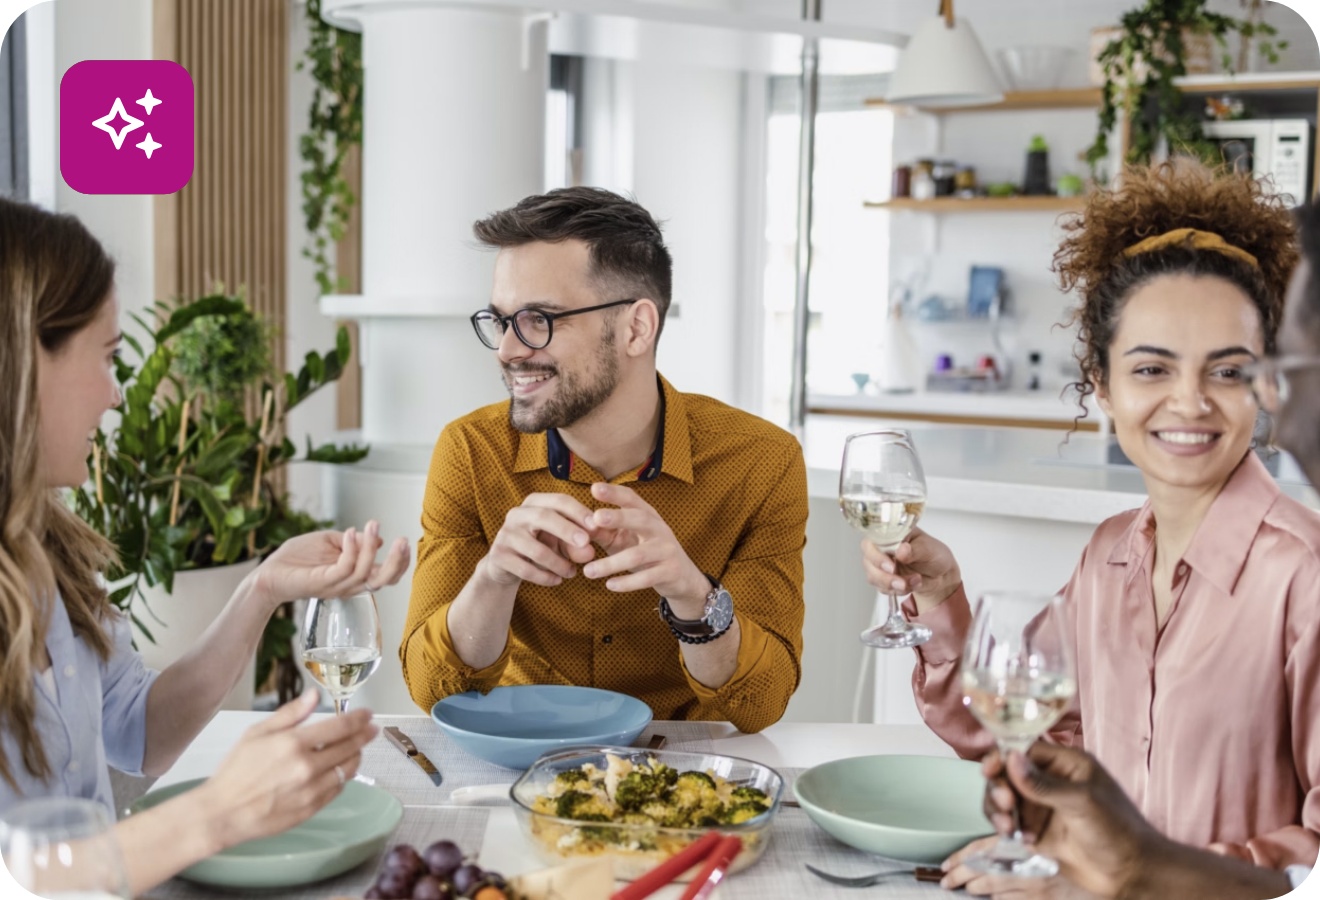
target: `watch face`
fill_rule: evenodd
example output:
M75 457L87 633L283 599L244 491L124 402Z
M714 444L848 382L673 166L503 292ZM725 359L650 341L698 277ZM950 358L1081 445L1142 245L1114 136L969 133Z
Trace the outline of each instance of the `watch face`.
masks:
M704 619L714 632L719 632L729 627L733 617L733 608L731 595L721 587L717 592L713 603L708 606Z

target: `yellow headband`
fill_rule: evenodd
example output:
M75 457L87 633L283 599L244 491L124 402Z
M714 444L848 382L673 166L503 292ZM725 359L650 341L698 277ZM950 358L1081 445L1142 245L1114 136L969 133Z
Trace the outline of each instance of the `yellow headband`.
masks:
M1229 244L1218 234L1191 228L1180 228L1146 238L1124 250L1122 255L1126 258L1162 249L1169 246L1179 245L1196 249L1213 251L1245 262L1258 269L1259 263L1256 257L1242 248Z

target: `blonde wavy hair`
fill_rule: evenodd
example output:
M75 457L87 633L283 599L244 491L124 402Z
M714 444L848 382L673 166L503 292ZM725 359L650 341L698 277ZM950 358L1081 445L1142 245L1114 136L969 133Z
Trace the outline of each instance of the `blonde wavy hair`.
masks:
M34 667L45 642L53 601L62 598L75 632L104 659L112 647L101 622L110 608L99 574L115 556L113 546L70 511L57 491L44 486L40 463L38 389L38 348L55 354L97 315L113 287L114 265L96 239L75 219L0 197L0 383L6 386L0 393L0 727L15 735L22 764L32 776L45 780L53 774L35 725ZM16 765L0 746L0 776L17 790Z

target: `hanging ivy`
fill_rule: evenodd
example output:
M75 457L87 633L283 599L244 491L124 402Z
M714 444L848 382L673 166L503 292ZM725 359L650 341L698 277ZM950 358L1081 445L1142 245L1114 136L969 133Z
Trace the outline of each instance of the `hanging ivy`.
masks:
M314 84L308 129L301 137L299 147L304 166L301 176L304 221L310 239L302 254L314 262L317 282L323 294L333 293L342 288L330 255L332 245L342 238L355 197L343 175L344 160L351 148L362 143L362 97L363 75L360 34L343 30L326 22L321 15L322 0L307 0L305 10L311 38L297 69L310 71Z
M1235 72L1227 44L1229 34L1238 33L1244 42L1255 41L1265 59L1278 63L1278 51L1287 47L1286 42L1275 40L1277 29L1255 16L1246 20L1207 11L1206 0L1149 0L1121 15L1121 34L1106 46L1097 58L1105 74L1096 139L1085 155L1093 170L1109 153L1108 137L1124 113L1130 124L1130 139L1124 163L1149 164L1162 136L1171 151L1197 155L1212 163L1219 161L1217 148L1205 140L1199 117L1185 110L1175 79L1187 74L1185 38L1192 35L1211 36L1219 48L1222 67L1230 76Z

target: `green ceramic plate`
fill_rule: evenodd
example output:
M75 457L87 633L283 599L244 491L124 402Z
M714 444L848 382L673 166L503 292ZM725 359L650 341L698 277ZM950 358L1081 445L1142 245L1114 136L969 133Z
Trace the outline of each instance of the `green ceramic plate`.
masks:
M209 885L238 888L277 888L309 883L338 875L372 858L383 847L402 817L402 805L393 795L381 789L350 781L336 799L307 821L281 834L238 845L197 863L180 873L181 878ZM138 813L198 786L201 778L147 793L129 808L131 813Z
M985 783L977 763L936 757L878 755L833 761L807 770L796 781L795 790L801 806L820 827L843 842L864 851L921 864L935 864L970 841L993 832L981 810Z

